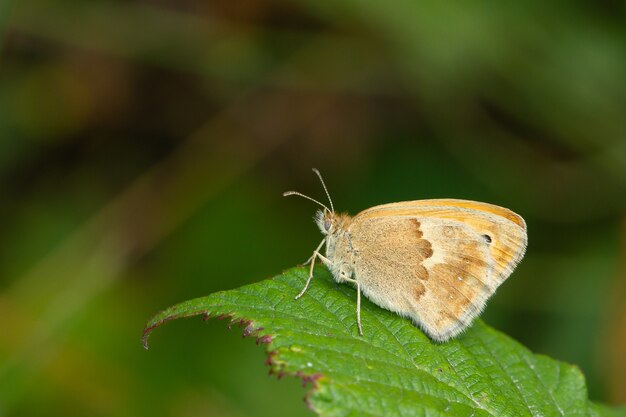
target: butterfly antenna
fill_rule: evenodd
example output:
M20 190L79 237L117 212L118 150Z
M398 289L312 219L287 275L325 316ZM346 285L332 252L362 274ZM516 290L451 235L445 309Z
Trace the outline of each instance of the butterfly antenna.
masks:
M288 191L282 194L285 196L296 195L304 198L314 202L316 203L325 209L331 211L325 205L318 201L310 197L298 192L294 191Z
M320 172L316 168L312 168L313 172L317 175L321 182L328 199L330 203L331 208L331 212L335 213L334 212L334 208L333 203L327 188Z

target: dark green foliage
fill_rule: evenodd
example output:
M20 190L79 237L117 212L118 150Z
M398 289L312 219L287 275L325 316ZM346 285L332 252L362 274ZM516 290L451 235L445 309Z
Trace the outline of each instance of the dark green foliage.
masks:
M577 367L540 355L536 355L507 336L489 327L479 320L463 335L447 343L435 344L409 321L368 302L364 303L362 314L364 337L358 335L355 318L355 290L345 285L336 285L325 269L318 269L311 288L301 300L293 300L308 276L305 268L294 268L272 279L181 303L158 314L148 323L145 332L145 341L154 328L172 319L200 315L225 318L245 326L244 335L255 335L258 341L266 343L272 372L297 376L314 384L307 397L310 407L322 416L626 416L624 411L612 411L589 402L584 378Z

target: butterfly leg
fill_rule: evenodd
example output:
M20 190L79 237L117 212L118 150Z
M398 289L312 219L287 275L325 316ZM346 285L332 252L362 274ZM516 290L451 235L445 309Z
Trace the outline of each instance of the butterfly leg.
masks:
M357 287L357 323L360 336L363 336L363 334L361 322L361 313L360 315L361 307L361 294L360 285L359 281L352 278L344 277L344 280L354 283Z
M318 246L314 252L310 259L311 264L308 278L304 287L301 291L294 299L299 299L306 291L313 277L313 272L315 264L316 258L320 258L320 260L327 265L332 264L330 260L319 253L319 251L324 244L326 240L324 239Z
M357 323L360 337L361 336L363 336L363 333L361 321L361 295L360 284L357 280Z
M325 242L327 240L324 238L320 244L318 246L312 255L308 258L306 262L301 265L304 266L312 262L315 252L319 252L319 251Z

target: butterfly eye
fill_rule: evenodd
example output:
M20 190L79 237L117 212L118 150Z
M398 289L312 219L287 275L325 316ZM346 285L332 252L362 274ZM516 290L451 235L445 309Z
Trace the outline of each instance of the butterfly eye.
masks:
M492 239L490 235L486 234L482 235L483 239L484 237L485 242L489 244L490 243L492 242Z
M325 230L328 231L330 230L331 226L332 225L330 220L325 220L324 225Z

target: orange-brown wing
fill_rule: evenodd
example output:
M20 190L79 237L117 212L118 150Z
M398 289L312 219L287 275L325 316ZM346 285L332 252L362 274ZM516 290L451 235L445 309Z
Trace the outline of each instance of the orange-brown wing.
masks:
M354 217L350 230L352 244L357 253L354 263L355 275L365 295L380 306L411 318L436 340L446 340L460 333L482 310L487 300L508 276L523 256L527 242L525 224L522 218L509 210L488 204L461 200L423 200L412 202L389 204L368 209Z

